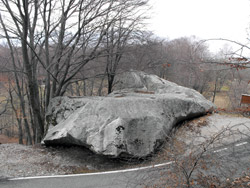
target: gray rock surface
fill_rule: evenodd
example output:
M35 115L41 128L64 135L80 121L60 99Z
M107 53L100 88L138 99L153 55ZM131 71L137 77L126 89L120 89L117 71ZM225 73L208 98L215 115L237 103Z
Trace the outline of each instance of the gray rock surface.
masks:
M80 98L58 97L53 99L48 110L46 119L50 124L50 128L43 141L46 145L55 144L74 144L86 146L96 153L115 157L122 156L145 157L153 152L163 143L173 127L180 121L202 115L212 111L214 109L214 105L200 94L194 90L183 87L162 79L154 75L150 75L143 72L133 71L122 74L116 82L115 91L106 97L84 97Z

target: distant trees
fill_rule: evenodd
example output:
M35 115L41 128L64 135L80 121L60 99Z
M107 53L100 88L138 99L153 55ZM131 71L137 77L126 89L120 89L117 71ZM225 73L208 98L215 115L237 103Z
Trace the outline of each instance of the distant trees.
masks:
M213 92L212 101L215 101L216 95L218 93L222 90L226 91L226 95L229 99L230 107L234 110L240 107L240 101L241 95L249 93L249 82L250 78L249 53L250 47L246 44L236 41L230 39L220 38L201 40L199 44L203 44L207 42L214 41L226 42L222 49L210 60L204 62L210 65L213 70Z
M143 27L143 20L145 20L144 12L142 11L136 13L133 9L138 9L137 5L142 6L142 3L145 4L145 2L140 2L138 5L135 0L135 4L132 9L126 9L126 7L121 6L117 11L118 18L110 24L110 27L106 31L105 35L103 39L104 47L105 51L103 55L105 56L106 60L106 67L105 69L107 77L108 83L108 93L111 93L114 81L115 76L119 65L123 56L127 52L130 45L133 45L136 40L136 37L141 33L139 33Z
M211 80L211 72L209 66L203 63L210 58L210 54L207 45L198 45L199 41L194 38L180 38L169 42L167 45L167 61L169 65L170 72L169 79L174 81L181 85L192 88L202 93L207 90L208 84Z
M128 51L126 58L123 59L122 68L125 69L132 69L145 71L151 73L157 74L157 75L161 76L162 67L166 62L167 58L167 54L166 47L167 41L164 40L154 35L153 33L144 31L144 32L139 33L139 35L137 35L137 40L133 43L134 44L129 46L127 51Z
M0 116L4 114L7 110L7 105L8 107L9 100L5 100L7 101L1 101L0 104L1 106L4 102L5 103L3 107L2 107L0 112Z

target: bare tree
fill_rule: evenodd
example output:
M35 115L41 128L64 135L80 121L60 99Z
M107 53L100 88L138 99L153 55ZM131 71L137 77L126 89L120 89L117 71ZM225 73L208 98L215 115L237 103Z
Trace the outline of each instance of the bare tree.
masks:
M122 58L126 53L129 47L129 45L133 45L134 41L136 40L136 36L142 28L143 26L142 24L146 17L144 16L146 7L144 11L137 10L143 6L147 5L147 0L141 1L142 0L137 0L133 2L133 6L129 5L132 8L126 8L127 4L125 4L117 10L118 17L116 21L112 22L112 23L109 29L107 29L104 39L104 45L105 51L104 55L106 56L106 72L108 80L108 93L111 93L114 80L119 64ZM128 3L131 4L131 2Z
M0 101L0 104L2 108L1 107L0 116L3 115L7 111L7 107L8 107L9 101L7 98L6 101ZM2 107L2 104L4 104L4 106ZM5 104L4 103L5 103Z
M11 69L13 73L13 76L9 75L8 82L8 92L12 109L15 114L18 125L19 139L19 143L22 144L23 142L22 135L22 120L24 120L24 124L27 141L26 143L30 145L32 144L32 140L30 128L28 121L28 116L26 110L25 89L26 88L24 88L26 84L23 76L19 76L23 74L23 68L18 58L16 58L14 50L16 49L11 45L11 49L8 49L10 54L6 53L5 55L6 59L8 56L11 62L10 63L12 64ZM8 70L7 66L1 71L8 71ZM13 92L14 94L18 100L16 101L13 96ZM19 103L18 107L16 107L16 103ZM35 135L36 130L33 130L33 131ZM2 23L2 19L0 16L0 20ZM9 42L10 44L10 40L6 40Z
M126 70L132 69L136 70L140 70L156 74L162 77L166 78L165 75L167 75L169 71L162 72L162 66L164 66L167 62L167 58L165 44L167 43L163 39L156 37L153 33L145 31L142 31L136 34L136 39L132 44L128 46L126 52L127 50L126 56L122 57L121 69Z
M107 33L113 23L126 18L126 15L121 14L119 10L123 10L127 14L132 14L131 10L136 6L138 7L147 1L143 0L131 1L133 0L123 1L83 0L79 1L67 0L58 1L54 0L44 0L40 1L36 0L28 1L10 0L1 0L1 25L4 32L2 36L6 39L9 47L13 57L18 59L24 67L23 72L27 82L28 96L34 125L36 126L36 142L40 142L45 132L44 121L44 112L52 97L63 95L70 84L75 82L80 78L77 78L79 71L88 63L100 55L103 51L98 48L102 45L103 38ZM45 81L45 102L41 101L39 90L38 78ZM22 51L19 52L18 48Z
M210 58L210 54L206 45L198 45L199 43L196 38L179 38L181 39L176 39L167 43L166 52L167 50L167 62L171 65L170 69L170 73L167 78L177 83L184 86L192 88L202 93L208 88L208 84L212 77L210 76L211 72L208 65L207 66L204 62Z
M216 131L212 134L206 134L200 132L202 127L207 126L207 122L202 118L199 120L194 120L195 124L185 122L180 129L170 135L169 136L163 150L159 154L157 158L168 162L166 166L158 165L162 167L156 167L155 171L146 173L140 182L141 184L145 185L145 188L158 188L162 187L173 188L185 187L189 188L208 187L206 188L217 187L231 187L234 178L242 176L242 171L246 171L249 166L239 160L237 156L243 156L236 153L234 145L230 145L230 138L232 143L232 141L249 139L249 129L248 124L242 123L229 125ZM231 147L230 151L230 155L225 155L225 153L220 153L226 146L227 148Z
M37 23L37 13L39 5L37 1L12 1L2 0L1 4L9 14L8 20L9 19L13 20L7 26L3 20L2 13L0 19L1 23L4 34L7 40L12 56L12 62L14 62L13 57L14 59L14 52L12 38L18 40L21 47L22 58L22 62L24 67L25 75L27 80L30 96L30 100L33 112L35 123L37 127L37 142L40 141L44 132L43 122L44 122L40 107L39 98L39 94L37 80L37 65L38 61L35 57L34 49L35 51L35 31Z

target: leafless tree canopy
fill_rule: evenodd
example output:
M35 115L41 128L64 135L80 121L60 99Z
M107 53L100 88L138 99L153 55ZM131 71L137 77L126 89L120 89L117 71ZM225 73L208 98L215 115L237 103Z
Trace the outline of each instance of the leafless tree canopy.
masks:
M116 55L120 54L119 50L123 44L127 42L131 32L137 29L144 17L143 14L146 8L147 0L108 0L83 0L79 1L69 0L41 0L43 1L34 0L30 1L26 0L1 0L1 11L0 18L2 33L2 38L4 38L10 51L10 60L15 75L15 82L20 100L23 105L25 100L22 96L22 89L18 72L22 72L25 77L24 81L27 85L27 95L31 110L32 124L35 124L35 142L40 142L45 132L44 125L44 111L48 105L51 98L57 96L63 95L70 84L76 81L78 73L82 70L84 66L99 56L105 51L111 56L110 52L111 46L105 42L112 40L113 46L116 45ZM38 82L44 82L43 96L39 94L39 86ZM22 107L22 111L25 117L25 107ZM43 101L41 97L45 98Z

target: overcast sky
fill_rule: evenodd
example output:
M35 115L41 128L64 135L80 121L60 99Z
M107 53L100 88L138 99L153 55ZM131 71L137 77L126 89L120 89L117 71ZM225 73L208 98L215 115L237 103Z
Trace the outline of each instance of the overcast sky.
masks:
M151 23L149 28L155 32L159 36L171 39L173 39L185 36L190 36L194 35L201 39L218 38L225 38L238 41L246 44L247 33L250 23L250 0L152 0L152 7L153 5ZM216 47L212 45L212 49Z

